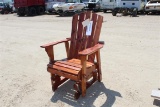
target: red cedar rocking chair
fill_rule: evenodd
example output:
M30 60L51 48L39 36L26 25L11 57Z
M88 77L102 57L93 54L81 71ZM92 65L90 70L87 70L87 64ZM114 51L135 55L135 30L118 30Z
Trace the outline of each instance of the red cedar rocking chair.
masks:
M44 48L48 55L50 60L49 64L47 66L47 71L50 72L51 76L52 90L55 91L58 87L59 86L67 80L69 79L75 81L74 88L76 90L74 98L78 99L80 95L85 96L86 94L86 89L90 87L94 82L98 80L99 82L102 80L101 65L100 54L100 50L103 46L104 44L103 42L99 42L99 38L101 30L102 23L103 21L103 17L89 11L87 12L86 12L74 15L72 21L72 27L71 38L68 38L64 40L43 45L40 47ZM60 43L65 43L67 58L67 60L55 61L54 58L54 51L53 47ZM86 31L87 27L83 27L82 22L86 20L86 19L90 19L90 21L93 21L91 36L86 36ZM70 41L70 45L69 47L69 43Z

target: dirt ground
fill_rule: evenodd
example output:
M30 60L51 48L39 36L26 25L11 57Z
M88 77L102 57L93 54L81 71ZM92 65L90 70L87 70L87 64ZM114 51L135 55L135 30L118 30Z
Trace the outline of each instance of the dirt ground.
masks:
M58 17L58 15L45 15L33 17L17 17L16 14L0 15L0 107L68 107L72 106L79 107L158 107L154 103L154 98L151 97L151 91L154 89L160 88L160 15L140 15L137 17L124 16L120 17L114 17L109 13L103 13L99 13L104 16L104 22L102 27L100 40L105 41L105 47L101 50L102 70L103 76L102 83L97 82L91 87L87 91L86 97L81 97L77 100L74 100L73 96L74 92L73 87L74 81L69 81L60 87L55 93L51 91L50 76L46 69L46 66L48 62L48 57L44 49L40 48L40 45L51 42L64 39L71 36L71 23L72 17ZM55 59L66 58L64 44L55 46Z

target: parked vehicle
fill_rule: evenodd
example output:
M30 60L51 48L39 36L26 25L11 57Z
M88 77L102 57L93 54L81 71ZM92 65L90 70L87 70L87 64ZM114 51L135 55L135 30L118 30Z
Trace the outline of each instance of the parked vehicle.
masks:
M160 0L154 0L147 2L147 3L145 7L145 11L146 13L153 12L151 13L159 12L160 14Z
M14 6L14 2L12 1L13 2L9 2L10 7L12 8L12 12L15 13L16 12L16 8Z
M82 0L82 1L86 6L87 9L88 5L89 0Z
M117 13L122 13L123 15L130 14L133 16L136 16L138 11L140 12L144 12L144 8L146 3L147 3L147 0L102 0L101 3L101 7L103 11L103 12L107 12L108 10L112 10L112 15L115 16L116 16Z
M58 4L65 3L66 0L46 0L45 5L46 11L50 13L56 12L54 8L53 7L54 4Z
M0 2L0 12L1 14L5 14L12 13L12 8L8 3Z
M14 0L14 5L16 9L17 7L17 14L20 16L28 15L29 16L39 15L44 14L45 10L45 0Z
M116 0L101 0L101 8L105 14L108 10L112 10L116 7L118 7L116 3L117 3Z
M4 7L4 2L0 2L0 12L2 15L2 10Z
M88 5L86 9L87 10L100 11L101 7L100 8L101 4L100 6L100 0L89 0Z
M80 0L66 0L66 2L62 4L57 4L53 5L53 7L60 16L63 16L68 13L77 13L83 11L83 9L84 9L86 5Z

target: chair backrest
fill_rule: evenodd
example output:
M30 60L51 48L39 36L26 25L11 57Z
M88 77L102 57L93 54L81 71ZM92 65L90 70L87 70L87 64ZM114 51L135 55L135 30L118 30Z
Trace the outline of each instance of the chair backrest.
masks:
M103 21L103 17L94 13L90 12L92 11L88 11L86 12L82 12L84 13L74 15L72 20L72 24L71 39L70 47L69 58L79 58L78 53L79 52L87 48L89 48L97 44L98 43L101 30L102 23ZM85 27L83 27L82 22L88 19L89 19L91 20L89 21L93 21L92 27L92 31L90 36L86 36L86 32L87 26ZM93 62L95 57L95 55L92 55L88 57L88 61Z

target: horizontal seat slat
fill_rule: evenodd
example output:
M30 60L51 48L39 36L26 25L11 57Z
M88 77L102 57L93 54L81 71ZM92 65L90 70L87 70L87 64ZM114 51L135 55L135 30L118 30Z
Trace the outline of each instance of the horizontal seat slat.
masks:
M72 59L67 61L69 62L81 65L81 60L77 59ZM86 67L90 67L94 65L93 63L89 62L87 62L86 65Z
M66 64L68 63L63 63L57 62L53 64L55 65L67 68L72 69L78 71L82 70L80 69L82 68L78 68L71 65Z
M82 68L82 66L78 64L73 63L66 61L58 61L58 63L60 63L68 65L79 68Z
M78 75L79 71L78 71L71 69L59 66L55 65L50 66L48 67L61 71L59 72L63 71L74 75Z

